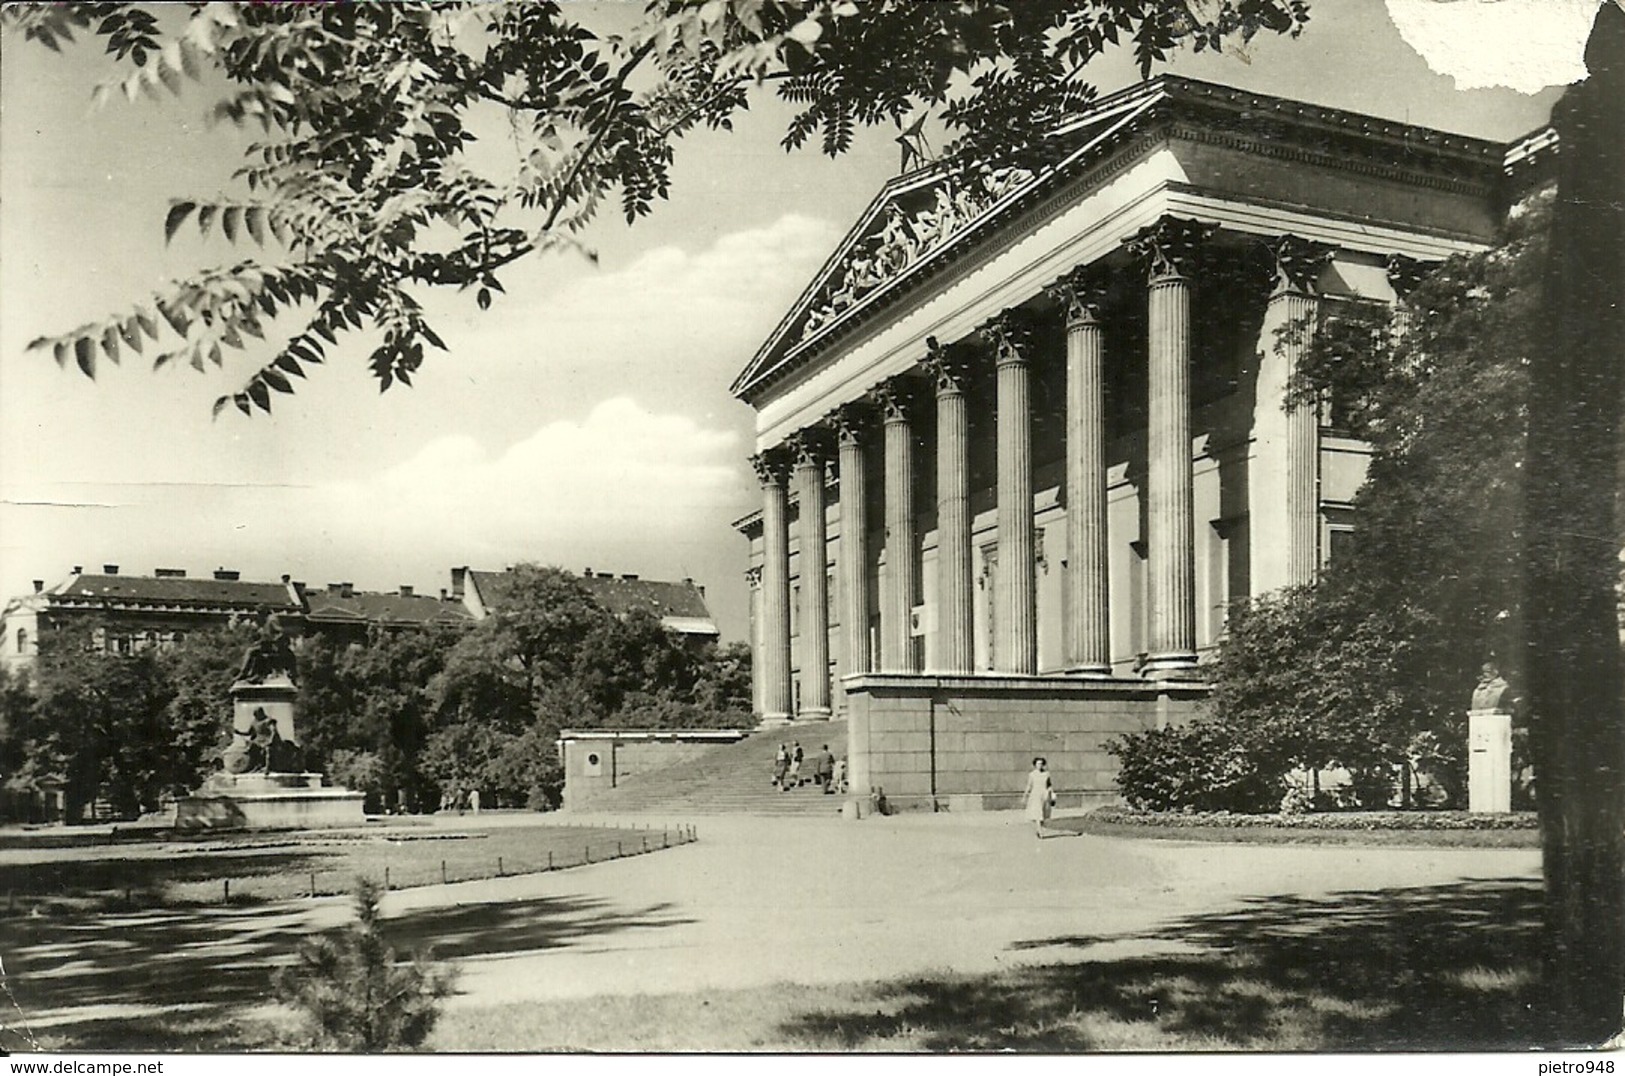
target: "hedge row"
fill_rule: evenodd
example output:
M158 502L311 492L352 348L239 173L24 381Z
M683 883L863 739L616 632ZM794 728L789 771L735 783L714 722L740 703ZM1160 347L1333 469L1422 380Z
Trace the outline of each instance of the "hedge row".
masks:
M1203 829L1208 828L1260 828L1349 831L1538 830L1538 819L1534 812L1498 813L1471 813L1464 811L1359 811L1294 814L1245 814L1222 811L1161 812L1111 806L1095 810L1087 816L1092 822L1130 826Z

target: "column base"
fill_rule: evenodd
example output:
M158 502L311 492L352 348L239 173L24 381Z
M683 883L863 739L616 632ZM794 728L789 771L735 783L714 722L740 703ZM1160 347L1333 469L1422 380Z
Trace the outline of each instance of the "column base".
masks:
M1089 663L1070 666L1064 669L1064 675L1075 677L1093 679L1108 679L1112 677L1112 667L1105 663Z
M1142 678L1150 680L1199 680L1203 678L1198 666L1198 659L1195 651L1169 652L1149 657L1139 671Z
M763 713L758 728L781 727L791 724L793 716L787 713Z
M823 707L815 709L805 709L795 716L797 722L816 722L821 721L826 722L832 719L832 711Z

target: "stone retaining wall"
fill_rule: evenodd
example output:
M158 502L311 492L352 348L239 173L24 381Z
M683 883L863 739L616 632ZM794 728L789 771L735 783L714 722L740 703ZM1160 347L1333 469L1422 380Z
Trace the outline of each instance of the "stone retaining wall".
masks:
M843 679L848 704L850 785L855 791L880 788L896 809L953 810L1019 808L1026 775L1035 756L1047 757L1061 807L1115 802L1117 762L1105 749L1106 742L1122 734L1186 722L1209 693L1206 684L1060 677L868 674Z

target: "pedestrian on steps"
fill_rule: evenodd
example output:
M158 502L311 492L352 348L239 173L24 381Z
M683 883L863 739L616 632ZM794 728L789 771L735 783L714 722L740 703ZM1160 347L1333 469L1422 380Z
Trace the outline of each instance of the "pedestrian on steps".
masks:
M822 789L824 794L830 794L834 791L831 786L834 770L834 757L826 744L821 747L821 752L816 761L815 774L815 781Z
M771 785L783 788L785 777L789 764L789 755L785 744L781 742L778 746L774 759L774 769Z
M804 753L799 741L794 741L792 748L786 782L786 787L799 787L801 767L804 759Z

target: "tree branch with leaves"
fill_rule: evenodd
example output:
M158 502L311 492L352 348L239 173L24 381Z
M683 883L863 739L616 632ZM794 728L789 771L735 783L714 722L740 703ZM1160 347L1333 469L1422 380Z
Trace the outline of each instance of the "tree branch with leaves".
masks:
M966 0L925 4L892 0L650 0L630 34L600 37L570 6L551 3L268 4L207 2L161 18L141 6L100 2L7 6L6 30L55 51L83 36L97 40L129 73L93 92L97 101L178 98L212 71L228 86L205 110L212 120L261 130L235 175L236 189L213 197L176 197L163 224L167 240L188 225L255 248L251 257L180 282L129 310L31 344L94 378L99 363L153 349L156 368L181 362L205 373L234 354L271 357L214 409L267 410L346 336L369 339L368 367L382 389L410 381L429 353L446 347L424 317L422 297L429 288L470 292L483 310L503 291L500 271L529 255L589 251L581 235L611 197L631 224L668 196L677 141L695 127L728 130L756 87L770 87L797 108L782 141L788 150L814 140L831 156L847 151L858 128L935 114L949 135L937 167L975 179L975 164L1033 165L1045 160L1047 133L1096 96L1084 73L1089 61L1114 46L1132 47L1144 74L1177 48L1212 49L1265 32L1297 34L1308 18L1305 0ZM469 152L491 115L504 116L518 143L517 167L495 169Z

